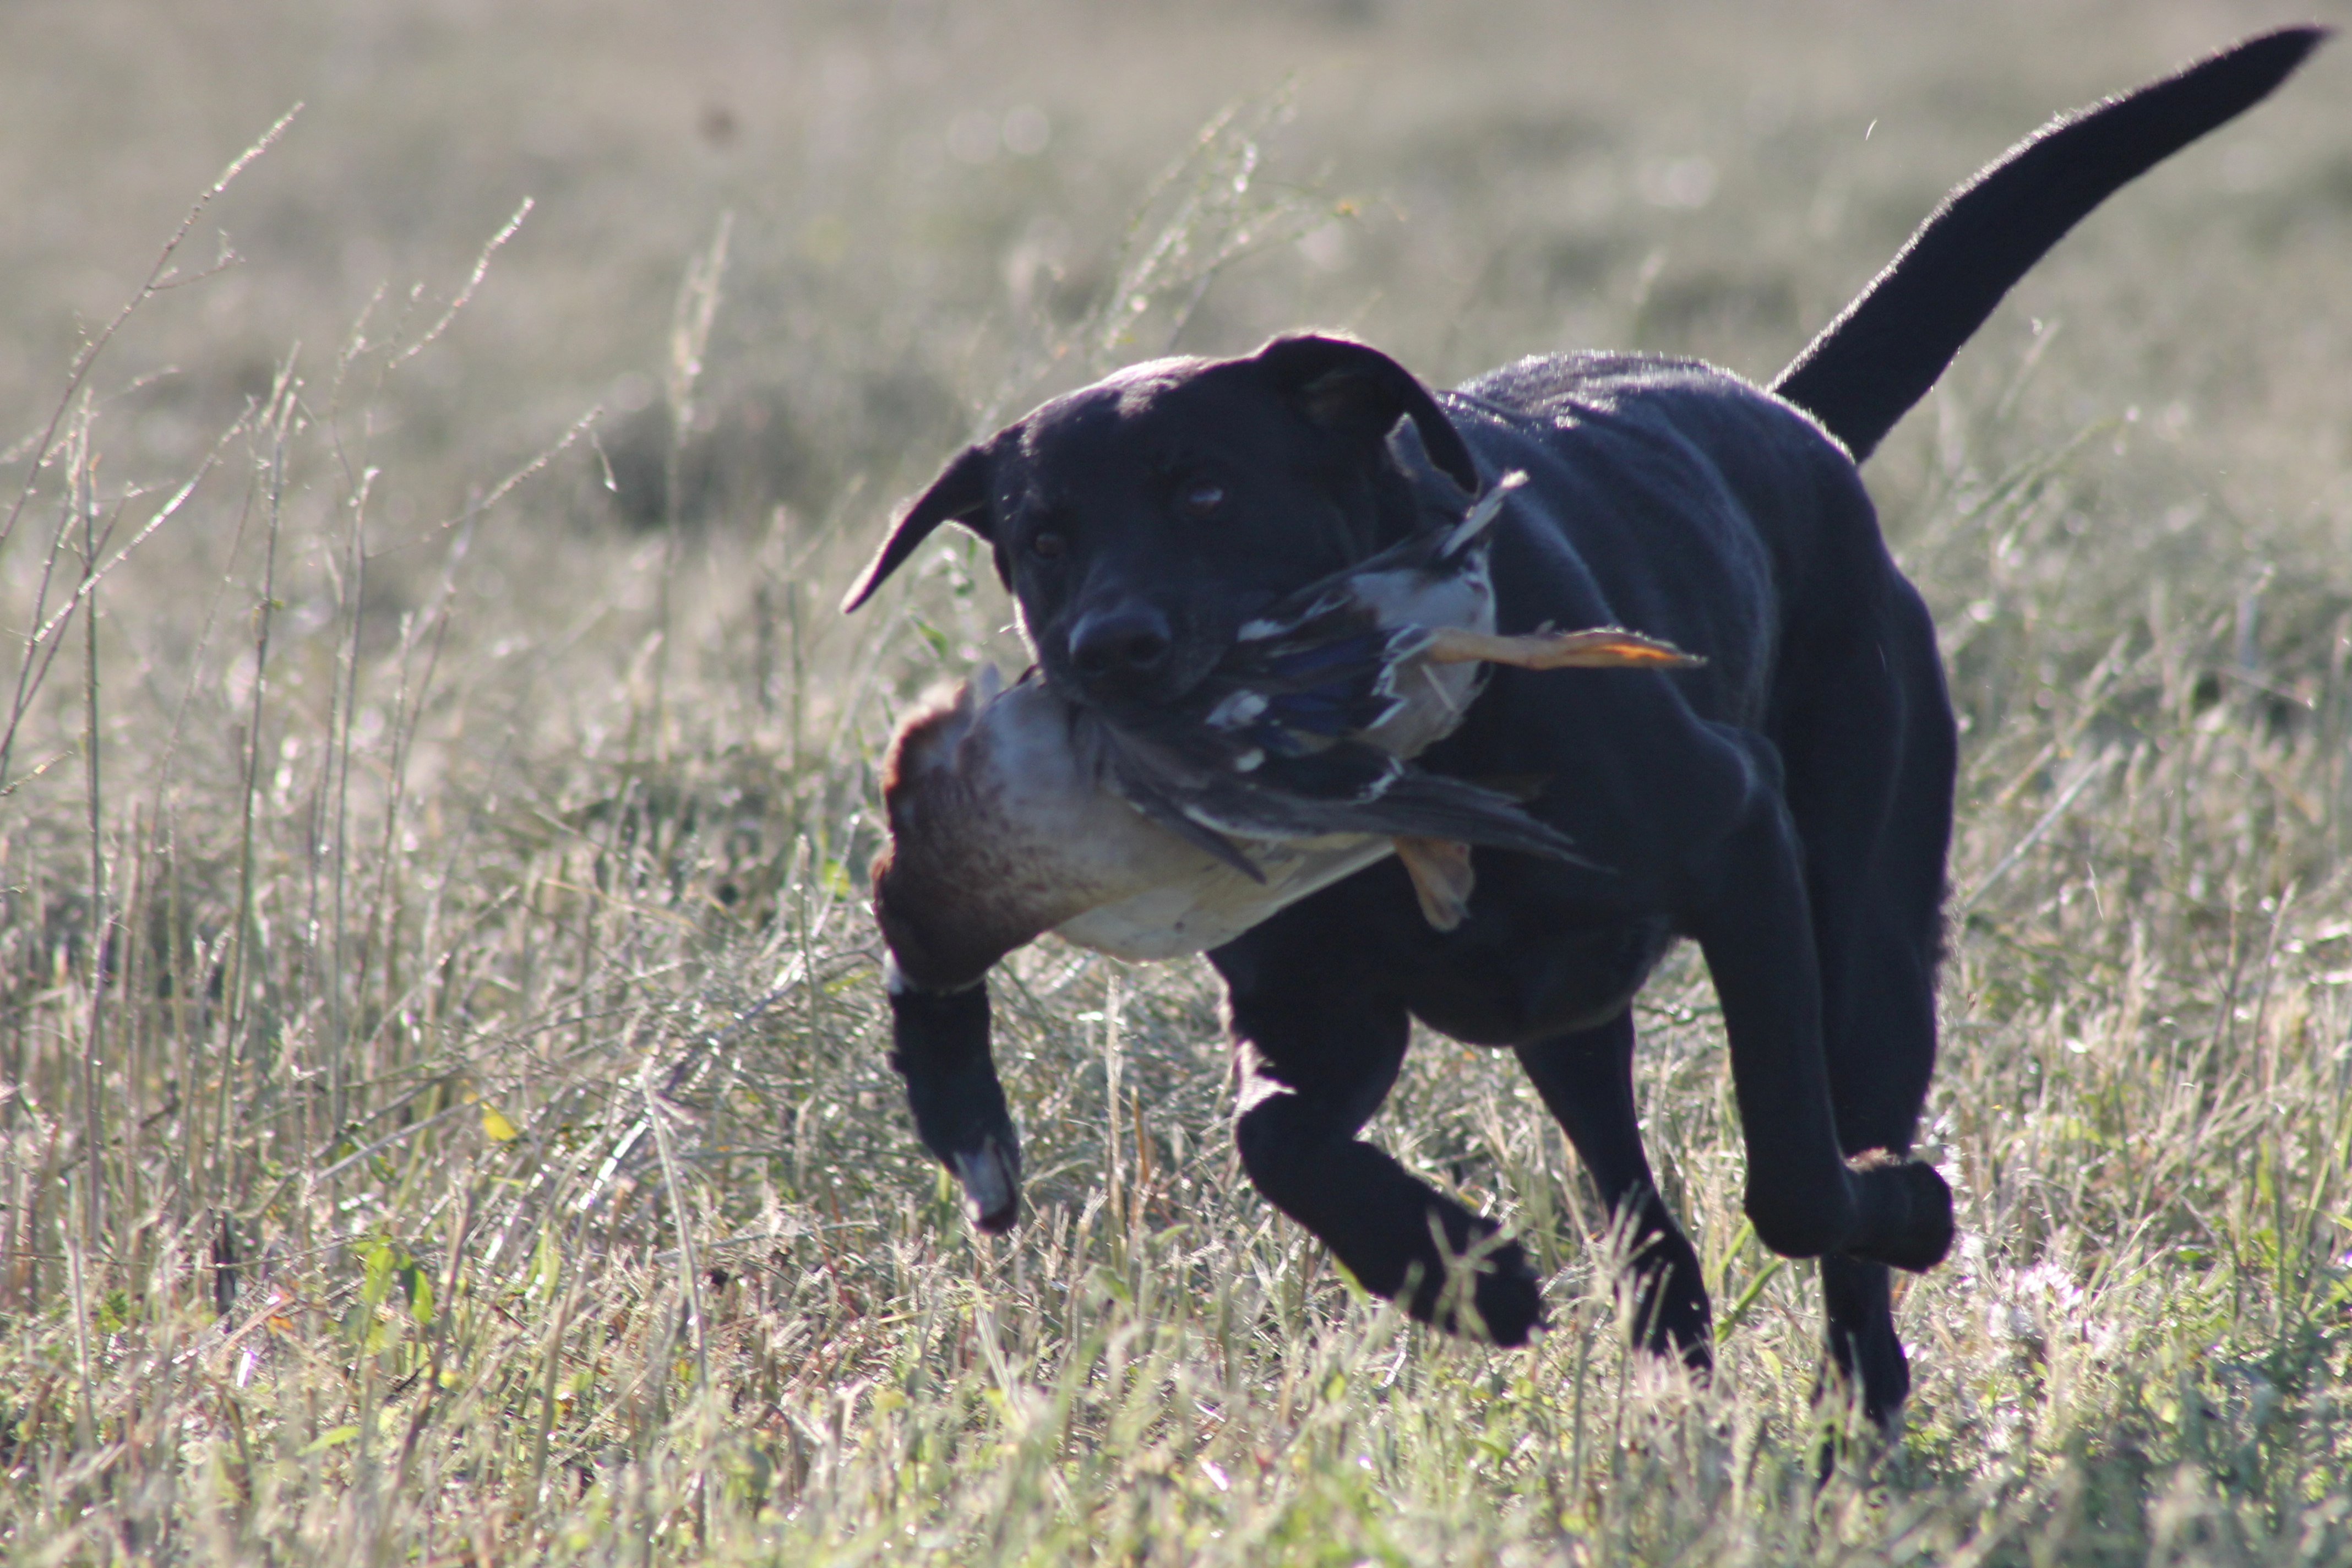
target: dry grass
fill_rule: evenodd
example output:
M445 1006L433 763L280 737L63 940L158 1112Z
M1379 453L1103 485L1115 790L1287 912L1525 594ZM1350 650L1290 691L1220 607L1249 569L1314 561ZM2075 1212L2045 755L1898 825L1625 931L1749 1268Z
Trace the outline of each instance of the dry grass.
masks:
M1643 1002L1646 1118L1668 1193L1696 1226L1727 1329L1719 1378L1696 1391L1622 1353L1601 1227L1571 1158L1506 1060L1427 1039L1376 1131L1403 1158L1508 1217L1553 1270L1551 1334L1510 1354L1435 1340L1365 1300L1245 1189L1225 1144L1213 990L1198 966L1134 969L1045 947L1000 976L1001 1060L1028 1142L1034 1221L1007 1241L973 1237L898 1109L861 896L878 740L920 685L1007 647L1004 605L968 548L935 549L857 623L830 608L883 511L978 422L1163 344L1224 351L1304 321L1355 327L1440 381L1539 347L1638 343L1774 370L1947 186L2040 119L2276 16L2260 5L1679 7L1633 28L1612 11L1307 3L1165 13L1068 5L143 7L91 2L0 15L0 258L8 274L0 721L0 1526L11 1561L1360 1561L2320 1563L2352 1561L2352 522L2340 277L2352 207L2343 58L2121 198L2032 279L1873 468L1890 532L1937 610L1969 735L1934 1142L1963 1197L1964 1248L1901 1302L1920 1384L1900 1450L1815 1490L1808 1461L1817 1303L1738 1222L1738 1143L1704 973L1678 961ZM309 108L197 220L158 292L138 272L217 170L299 97ZM59 389L123 300L139 303L68 395Z

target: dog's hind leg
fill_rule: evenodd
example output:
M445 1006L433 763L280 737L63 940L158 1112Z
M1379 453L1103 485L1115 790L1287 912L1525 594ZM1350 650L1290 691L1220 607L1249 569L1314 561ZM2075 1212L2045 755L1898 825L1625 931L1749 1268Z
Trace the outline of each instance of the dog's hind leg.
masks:
M1909 1152L1935 1054L1933 936L1906 931L1893 919L1849 934L1848 964L1825 962L1825 998L1832 1021L1824 1033L1841 1145L1850 1157L1879 1150L1902 1155ZM1825 1314L1826 1359L1857 1393L1864 1414L1883 1431L1889 1429L1910 1388L1910 1373L1893 1319L1889 1272L1884 1263L1832 1255L1820 1260ZM1930 898L1904 911L1916 921L1935 911ZM1880 854L1900 858L1906 847L1889 845Z
M1915 593L1885 566L1878 575L1883 608L1867 640L1848 636L1853 618L1822 617L1830 629L1808 647L1813 665L1794 686L1808 696L1785 705L1777 738L1786 761L1789 805L1806 849L1808 895L1822 978L1823 1047L1840 1147L1847 1158L1907 1155L1927 1096L1937 1051L1936 988L1945 863L1950 832L1957 740L1928 616ZM1893 1321L1888 1272L1882 1262L1834 1256L1822 1259L1828 1363L1852 1385L1870 1419L1883 1430L1890 1426L1909 1388L1909 1371Z
M1818 1260L1827 1320L1826 1358L1820 1393L1857 1399L1864 1417L1881 1433L1889 1433L1909 1391L1911 1379L1906 1358L1893 1321L1891 1272L1887 1266L1840 1255Z
M1360 973L1344 973L1313 942L1286 944L1266 940L1276 921L1211 956L1227 980L1238 1091L1235 1136L1244 1170L1267 1200L1318 1236L1368 1290L1402 1302L1412 1316L1453 1331L1482 1334L1501 1344L1522 1344L1541 1317L1538 1282L1519 1245L1500 1236L1500 1228L1410 1174L1391 1155L1355 1137L1393 1085L1408 1043L1411 1022L1405 1007Z
M1677 1358L1696 1372L1712 1367L1710 1310L1696 1251L1656 1191L1640 1134L1633 1079L1633 1026L1630 1012L1604 1025L1518 1047L1517 1056L1591 1176L1612 1217L1627 1228L1635 1343L1654 1354Z

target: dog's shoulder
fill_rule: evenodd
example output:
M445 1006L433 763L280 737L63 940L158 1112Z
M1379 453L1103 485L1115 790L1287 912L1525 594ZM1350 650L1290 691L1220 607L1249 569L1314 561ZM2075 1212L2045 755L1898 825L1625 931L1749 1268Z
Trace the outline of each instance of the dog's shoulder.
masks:
M1559 404L1609 400L1631 393L1668 391L1733 393L1754 388L1733 374L1694 358L1617 351L1579 351L1532 355L1485 373L1454 389L1457 394L1501 407L1531 414Z

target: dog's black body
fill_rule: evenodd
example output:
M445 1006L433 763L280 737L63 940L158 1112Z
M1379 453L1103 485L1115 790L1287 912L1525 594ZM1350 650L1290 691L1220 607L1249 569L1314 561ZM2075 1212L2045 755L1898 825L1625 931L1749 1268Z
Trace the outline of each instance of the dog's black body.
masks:
M1906 1160L1936 1055L1934 995L1957 746L1929 616L1888 556L1856 467L2036 257L2116 186L2267 94L2323 36L2313 28L2276 32L2042 132L1945 204L1902 257L1769 392L1695 362L1605 354L1534 358L1433 396L1387 357L1340 339L1286 337L1242 360L1143 364L1052 403L961 455L905 515L850 601L854 605L944 520L988 537L1049 681L1112 714L1187 690L1259 606L1450 511L1503 470L1528 472L1495 546L1501 630L1622 624L1706 657L1688 672L1498 670L1460 729L1420 761L1456 777L1547 780L1530 811L1573 837L1592 867L1479 851L1470 919L1449 933L1432 930L1393 860L1298 902L1209 956L1225 981L1241 1088L1235 1135L1250 1178L1371 1288L1434 1320L1518 1343L1540 1318L1538 1281L1517 1245L1357 1137L1398 1073L1413 1018L1467 1041L1513 1047L1611 1204L1633 1217L1643 1342L1697 1366L1708 1361L1708 1309L1695 1253L1654 1191L1635 1119L1629 1002L1672 942L1697 941L1720 997L1748 1157L1746 1210L1768 1247L1821 1261L1832 1357L1884 1424L1909 1385L1891 1315L1887 1267L1928 1268L1951 1239L1950 1193L1932 1169ZM1013 1134L988 1055L985 988L933 995L894 985L897 1058L926 1142L971 1181L976 1151L991 1150L1003 1181L973 1187L983 1226L1011 1224ZM1468 1291L1446 1289L1463 1254L1474 1254Z

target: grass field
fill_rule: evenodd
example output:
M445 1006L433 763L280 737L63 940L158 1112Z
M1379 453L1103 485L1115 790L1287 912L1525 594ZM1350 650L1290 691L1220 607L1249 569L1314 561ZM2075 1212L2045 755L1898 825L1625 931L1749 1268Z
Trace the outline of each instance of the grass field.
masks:
M1150 8L1060 0L308 6L85 0L0 8L0 1546L10 1563L1017 1562L2352 1563L2352 48L2326 52L2275 101L2126 191L2028 279L1869 470L1891 540L1937 613L1967 737L1932 1151L1961 1196L1963 1243L1899 1303L1918 1383L1901 1444L1814 1484L1816 1292L1742 1228L1738 1135L1704 969L1679 955L1641 1003L1645 1121L1664 1185L1697 1236L1724 1330L1718 1376L1697 1389L1622 1352L1604 1216L1510 1059L1426 1038L1373 1133L1412 1165L1508 1220L1552 1272L1549 1334L1507 1353L1434 1337L1367 1299L1245 1186L1223 1135L1225 1069L1205 966L1127 967L1046 942L998 974L999 1058L1028 1146L1028 1224L982 1238L916 1145L883 1056L876 937L863 904L880 745L907 702L983 657L1017 666L1004 601L967 544L937 546L854 622L832 608L887 513L972 430L1135 357L1243 350L1286 326L1349 328L1443 383L1529 351L1591 344L1690 352L1767 377L1878 267L1944 190L2042 120L2290 14L2261 3L1664 5L1318 0ZM147 270L199 196L299 100L303 108Z

